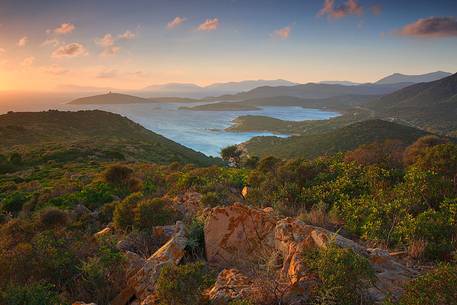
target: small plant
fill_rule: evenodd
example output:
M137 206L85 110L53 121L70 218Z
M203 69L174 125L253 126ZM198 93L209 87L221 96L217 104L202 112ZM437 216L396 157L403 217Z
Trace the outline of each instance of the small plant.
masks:
M11 286L4 290L0 295L0 303L4 305L53 305L60 304L58 296L53 285L45 283L34 283L26 286Z
M40 211L38 219L39 223L43 226L47 228L53 227L62 226L66 225L68 221L68 214L64 211L58 208L52 207L50 207Z
M139 202L136 207L134 211L134 227L141 230L148 230L155 226L160 226L169 224L173 222L175 218L175 213L167 206L168 202L163 199L159 198L152 199L146 199Z
M197 305L202 303L202 292L213 284L214 278L211 273L203 262L197 262L178 266L172 265L165 265L161 271L161 272L156 285L157 289L157 294L162 305Z

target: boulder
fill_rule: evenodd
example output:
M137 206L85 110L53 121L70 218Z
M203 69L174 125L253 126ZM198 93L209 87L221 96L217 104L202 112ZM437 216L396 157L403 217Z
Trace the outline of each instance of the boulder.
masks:
M170 264L178 264L185 254L184 250L187 243L187 239L185 233L185 226L182 222L178 221L175 228L175 232L172 238L164 245L146 260L143 266L132 276L128 280L128 287L132 288L136 297L139 301L141 305L147 305L154 304L152 301L155 288L155 284L158 277L163 266Z
M77 302L72 303L72 305L98 305L95 303L86 303L77 301Z
M207 213L206 223L204 227L206 254L209 265L222 267L227 266L235 266L241 262L256 258L256 255L274 247L274 229L276 225L276 220L271 210L263 210L250 208L240 204L235 204L227 207L210 209Z
M94 234L94 238L98 239L104 237L108 235L112 232L112 228L111 227L107 227L98 232Z
M200 193L196 192L187 192L182 195L176 196L173 200L173 205L177 211L178 211L186 217L190 218L196 214L200 208L200 204L202 196Z
M230 301L249 298L252 292L252 281L246 276L236 269L225 269L220 272L213 287L208 291L208 297L212 304L217 305L224 305L229 303Z

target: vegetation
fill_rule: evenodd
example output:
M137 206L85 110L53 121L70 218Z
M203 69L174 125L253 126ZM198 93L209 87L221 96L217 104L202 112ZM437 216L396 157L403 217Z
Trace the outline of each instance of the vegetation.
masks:
M316 158L281 159L269 156L261 159L239 155L236 147L224 150L224 159L236 158L236 167L214 165L202 167L184 162L167 162L175 159L165 154L153 163L145 162L137 152L126 154L124 144L119 151L129 157L123 160L94 153L93 147L111 142L117 129L133 123L118 116L95 111L75 114L48 112L36 115L46 119L47 130L32 131L31 126L44 127L33 113L25 122L23 131L3 127L14 133L37 134L37 138L16 139L5 135L5 141L17 141L14 145L0 144L4 148L0 162L3 171L0 176L0 304L67 304L77 300L106 305L126 286L126 258L117 246L120 240L139 239L138 252L146 258L165 241L148 239L154 226L174 224L177 219L185 222L187 233L186 256L178 266L164 266L158 281L158 296L162 304L200 304L202 292L214 281L213 269L201 262L205 257L203 208L240 202L255 207L273 207L276 213L282 216L300 217L304 221L336 231L369 246L404 252L412 265L421 264L429 266L431 271L420 276L408 286L399 304L435 304L451 304L455 297L451 288L455 280L455 254L457 246L457 145L447 139L428 136L415 140L425 134L414 129L382 121L374 121L335 131L333 139L335 146ZM311 297L316 304L341 304L368 303L362 291L374 276L365 259L352 251L331 247L325 250L307 253L303 258L316 280ZM177 200L190 191L203 195L196 216L185 215L177 206ZM166 154L172 148L184 160L213 161L167 141L153 148ZM68 141L79 141L83 138L92 140L86 143L91 157L82 157L79 150L68 153L57 153L54 148L69 145ZM141 143L152 136L149 132L141 133L134 124L129 131L133 140ZM113 123L104 131L95 121L102 117ZM0 118L10 122L28 114L9 114ZM77 127L79 115L93 117L82 127ZM112 231L101 237L94 238L94 234L109 226ZM128 140L122 132L117 136L120 144ZM379 136L373 144L368 141L376 131ZM58 130L64 121L68 121L68 129ZM326 144L328 140L316 138L314 143ZM245 185L248 191L245 199L240 194ZM74 138L70 138L70 127L75 129ZM246 299L233 304L250 304ZM39 153L46 147L48 154ZM321 154L317 150L309 156Z

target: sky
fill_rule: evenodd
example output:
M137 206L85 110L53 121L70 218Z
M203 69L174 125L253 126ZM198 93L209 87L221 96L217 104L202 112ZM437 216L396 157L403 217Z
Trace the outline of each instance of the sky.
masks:
M0 91L12 90L43 91L66 90L74 86L87 87L106 87L122 89L139 89L153 84L174 83L191 83L206 85L217 82L236 81L250 79L285 79L300 83L328 80L348 80L358 82L371 82L392 73L418 74L440 70L451 72L457 72L457 0L401 0L293 0L136 0L125 1L115 0L0 0Z

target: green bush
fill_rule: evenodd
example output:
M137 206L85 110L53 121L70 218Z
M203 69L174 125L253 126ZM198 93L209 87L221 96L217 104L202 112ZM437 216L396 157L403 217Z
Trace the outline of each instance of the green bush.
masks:
M188 227L188 238L186 246L186 251L191 254L195 258L205 258L205 245L204 226L204 222L199 219L194 218L191 223Z
M156 283L157 294L162 305L197 305L202 303L202 292L213 284L214 278L206 266L203 262L197 262L178 266L170 265L164 266Z
M49 284L39 283L35 283L24 286L11 286L6 289L0 296L1 304L6 305L53 305L60 304L58 296L53 285Z
M141 230L146 230L151 229L155 226L167 225L171 223L175 220L175 214L173 210L171 210L167 201L158 197L153 199L145 199L139 202L136 207L134 213L134 227Z
M328 247L315 252L311 251L306 253L304 259L308 267L318 275L320 282L317 293L314 297L317 302L321 301L324 299L332 304L340 305L369 304L369 300L366 296L365 291L368 286L374 279L374 273L367 259L357 254L351 249L340 248L333 244Z
M405 287L405 291L400 300L399 305L444 305L457 304L457 291L456 287L457 279L457 265L453 264L442 264L431 271L413 280Z
M113 215L113 221L116 228L123 230L132 229L135 221L135 215L134 211L137 204L142 198L144 196L140 193L133 193L121 201L116 204Z
M15 214L16 214L21 211L23 204L29 199L29 195L27 193L20 191L18 191L11 194L1 201L1 210Z
M220 200L219 195L215 192L207 192L202 196L201 201L200 203L202 207L214 207L220 204Z

